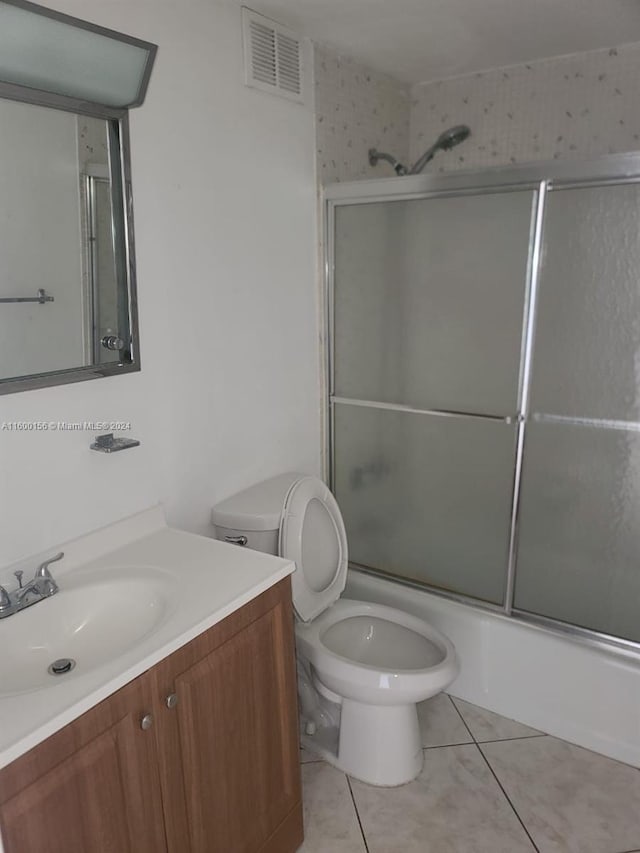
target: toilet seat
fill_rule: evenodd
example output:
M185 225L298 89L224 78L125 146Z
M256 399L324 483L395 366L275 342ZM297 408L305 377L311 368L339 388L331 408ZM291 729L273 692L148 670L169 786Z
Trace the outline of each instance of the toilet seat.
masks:
M296 563L296 569L292 576L292 595L294 607L299 618L304 622L310 622L338 600L346 585L348 558L347 536L344 524L337 502L325 484L316 477L302 477L293 483L285 498L279 533L279 552L281 556Z

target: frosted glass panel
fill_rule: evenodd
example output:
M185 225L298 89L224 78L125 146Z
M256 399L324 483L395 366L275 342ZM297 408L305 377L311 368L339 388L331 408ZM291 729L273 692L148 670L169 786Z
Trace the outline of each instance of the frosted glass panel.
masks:
M352 562L495 603L502 603L507 557L514 454L514 427L504 423L465 418L450 418L339 404L335 406L335 493L346 523Z
M125 37L126 41L118 34L107 35L108 31L96 32L74 25L73 20L59 21L42 14L1 3L0 8L0 80L117 107L135 104L140 96L144 96L143 79L153 55L153 45Z
M551 424L531 424L527 429L515 597L517 608L611 634L640 641L640 435L636 432Z
M335 249L335 391L338 396L486 414L513 414L516 407L523 312L533 192L517 192L342 206L336 208Z
M640 421L640 185L630 185L561 190L550 193L547 200L533 375L532 404L535 411L571 416Z

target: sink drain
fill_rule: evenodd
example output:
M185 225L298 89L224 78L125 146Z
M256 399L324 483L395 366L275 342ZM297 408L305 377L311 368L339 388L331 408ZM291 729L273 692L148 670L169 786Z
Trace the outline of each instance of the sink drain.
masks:
M63 659L58 659L49 665L48 669L48 673L52 675L63 675L73 670L76 665L75 660L68 658L61 658Z

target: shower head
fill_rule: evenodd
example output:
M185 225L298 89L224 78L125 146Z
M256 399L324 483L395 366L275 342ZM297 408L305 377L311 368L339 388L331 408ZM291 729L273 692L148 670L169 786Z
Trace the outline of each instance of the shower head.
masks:
M398 176L419 174L439 150L449 150L467 139L472 132L467 125L458 125L445 130L436 141L416 162L410 169L406 167L390 154L378 151L374 148L369 149L368 153L369 165L376 166L379 160L388 161Z
M458 125L445 130L438 138L434 144L419 158L409 171L409 174L417 174L421 172L429 161L434 157L438 150L449 150L464 141L470 136L471 132L469 127L465 125Z
M470 128L465 125L457 125L443 132L435 143L435 147L445 150L449 150L467 139L470 135Z

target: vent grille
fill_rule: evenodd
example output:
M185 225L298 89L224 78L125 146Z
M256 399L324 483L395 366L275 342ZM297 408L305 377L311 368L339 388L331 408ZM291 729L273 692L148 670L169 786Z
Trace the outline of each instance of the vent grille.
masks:
M301 103L304 102L302 74L302 47L300 37L276 23L244 7L242 8L243 23L246 84Z
M276 33L276 50L278 77L278 83L281 88L296 95L301 95L301 77L300 44L296 38L285 35L281 33Z
M253 20L249 24L251 51L250 49L251 74L254 80L270 86L277 86L276 41L276 33L271 29Z

